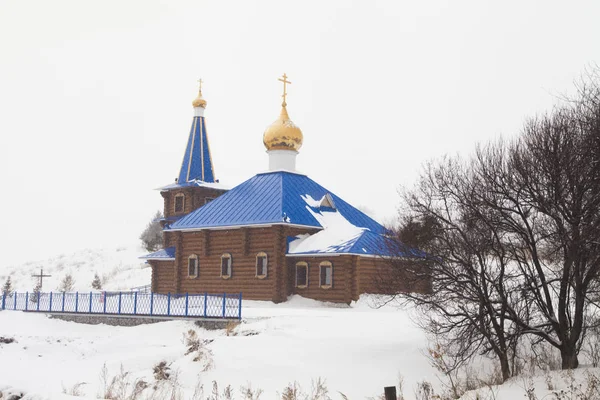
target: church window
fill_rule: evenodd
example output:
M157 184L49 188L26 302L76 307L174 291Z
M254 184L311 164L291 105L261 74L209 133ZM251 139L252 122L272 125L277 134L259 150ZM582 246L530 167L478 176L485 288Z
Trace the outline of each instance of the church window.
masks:
M180 193L175 196L175 213L179 213L184 211L185 201L185 195Z
M225 279L227 279L231 277L232 269L232 259L231 254L227 253L226 253L221 256L221 277Z
M268 259L267 254L264 252L259 252L256 257L256 277L260 279L263 279L267 277L267 273Z
M332 287L333 279L333 267L331 262L327 261L320 263L320 287L324 289L328 289Z
M206 204L215 199L212 197L205 197L204 200L204 204Z
M199 272L198 269L198 256L194 254L188 257L188 275L190 278L194 278L198 277Z
M306 288L308 285L308 264L305 262L298 262L296 265L296 287L299 288Z

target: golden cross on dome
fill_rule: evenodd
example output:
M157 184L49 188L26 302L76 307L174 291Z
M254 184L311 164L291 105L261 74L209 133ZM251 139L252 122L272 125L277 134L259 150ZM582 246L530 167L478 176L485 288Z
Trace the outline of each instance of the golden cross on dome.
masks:
M203 83L202 79L198 79L199 87L199 93L201 93L202 83Z
M286 100L287 93L286 88L286 84L291 84L291 82L287 80L287 75L284 73L282 77L283 78L278 78L279 81L283 82L283 93L282 98L283 96L283 101L282 106L284 107L287 105Z

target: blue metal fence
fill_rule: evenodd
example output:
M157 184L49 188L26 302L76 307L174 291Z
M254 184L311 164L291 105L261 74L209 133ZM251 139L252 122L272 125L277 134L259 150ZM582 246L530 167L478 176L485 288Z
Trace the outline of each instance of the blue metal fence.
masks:
M16 293L4 293L0 299L0 309L43 312L64 313L99 314L148 316L241 319L242 294L208 294L170 294L145 293L137 292L84 292Z

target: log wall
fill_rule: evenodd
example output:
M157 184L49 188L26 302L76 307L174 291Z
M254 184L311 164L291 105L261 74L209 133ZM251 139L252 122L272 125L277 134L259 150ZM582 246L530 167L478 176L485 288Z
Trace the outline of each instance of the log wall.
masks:
M293 286L293 293L312 299L331 302L350 303L352 300L352 256L336 256L332 257L288 257L288 280ZM320 264L325 261L331 262L333 266L332 287L325 289L320 286ZM306 262L308 265L308 286L305 288L296 287L296 264L300 262Z
M152 270L152 292L159 293L175 293L174 261L158 261L152 260L148 262L150 263Z
M227 191L224 190L202 187L190 187L174 190L164 191L160 192L164 200L164 206L163 215L167 217L187 214L204 205L207 199L215 199ZM183 212L175 213L175 197L182 193L185 197Z
M259 300L268 300L276 302L286 301L289 295L298 294L305 297L324 301L348 303L359 298L361 293L380 293L376 280L389 271L390 265L384 259L354 255L347 255L328 257L286 257L287 237L305 233L314 233L314 229L291 228L284 226L270 226L272 227L230 229L226 230L206 230L191 232L172 232L167 235L165 241L170 245L176 247L176 261L149 261L153 269L152 290L158 293L237 293L242 292L244 299ZM333 266L333 284L331 288L322 288L319 283L320 263L328 260ZM296 263L302 261L308 263L308 285L305 289L296 287ZM268 258L268 269L266 278L256 276L256 255L260 252L266 253ZM227 278L221 277L221 257L224 253L232 256L231 276ZM188 272L188 258L193 254L198 256L199 264L199 273L197 277L189 277ZM415 289L423 292L428 290L428 285Z

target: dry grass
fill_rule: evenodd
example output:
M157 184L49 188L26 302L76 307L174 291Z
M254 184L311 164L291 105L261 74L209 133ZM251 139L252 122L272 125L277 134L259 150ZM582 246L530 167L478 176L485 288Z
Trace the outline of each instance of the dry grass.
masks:
M187 348L185 355L194 354L193 362L200 362L202 365L202 371L205 372L213 368L214 367L214 363L212 350L207 347L212 341L200 339L196 331L191 328L184 336L184 342Z
M240 322L239 321L235 321L231 320L233 321L229 321L225 329L226 336L237 336L236 328L240 325Z
M144 380L138 379L131 382L129 378L129 372L125 371L122 364L118 373L111 377L105 363L100 373L101 383L101 389L100 398L111 400L134 400L139 399L142 393L149 385Z
M85 382L81 382L75 384L69 388L68 388L63 385L62 388L62 393L72 396L79 397L85 396L82 390L82 386L86 384Z

